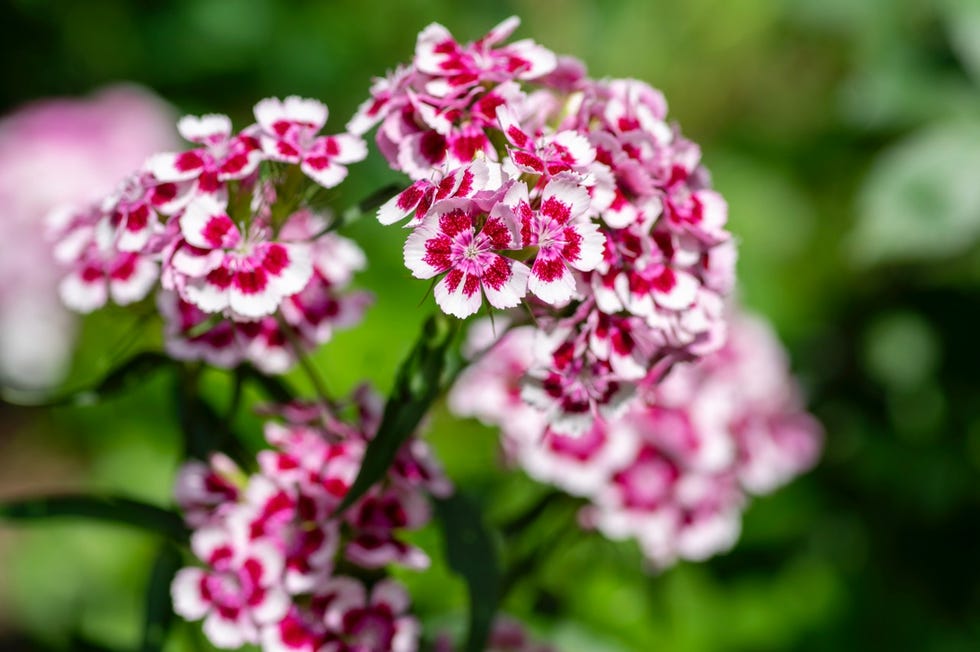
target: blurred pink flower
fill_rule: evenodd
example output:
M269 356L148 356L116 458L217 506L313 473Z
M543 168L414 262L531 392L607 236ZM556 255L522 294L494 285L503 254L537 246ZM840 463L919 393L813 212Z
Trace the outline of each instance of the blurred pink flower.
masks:
M152 152L172 147L176 141L169 107L149 92L134 86L108 87L85 99L50 99L26 105L0 121L0 275L5 281L0 284L0 381L34 389L52 385L62 376L73 338L73 320L59 302L57 288L61 272L55 264L44 234L46 215L59 206L95 201L111 193L127 173L140 166Z
M601 414L574 434L560 427L562 418L543 398L565 399L582 388L561 392L560 381L534 377L540 337L530 325L511 328L494 344L482 324L470 334L470 355L476 360L461 374L449 397L450 410L500 427L505 454L533 478L588 500L580 521L614 539L636 539L647 557L659 568L680 559L701 560L732 547L740 533L741 515L749 496L771 492L814 465L821 450L822 428L806 410L783 349L771 328L762 319L731 309L729 341L719 350L695 362L676 364L663 379L647 379L640 383L635 396L616 414ZM630 329L615 323L602 325L606 341L591 346L618 348L617 338L630 338ZM589 358L583 351L569 351L565 365ZM542 396L540 401L524 402L529 386Z

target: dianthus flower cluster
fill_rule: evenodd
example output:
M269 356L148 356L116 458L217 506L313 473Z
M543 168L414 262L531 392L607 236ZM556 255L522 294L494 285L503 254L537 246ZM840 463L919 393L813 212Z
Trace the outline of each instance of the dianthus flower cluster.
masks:
M358 473L366 447L380 423L381 402L373 392L361 387L344 411L355 415L348 421L318 405L290 404L279 409L280 419L265 423L265 437L272 448L257 454L258 471L247 475L227 457L216 453L208 463L188 462L177 479L176 497L192 530L191 549L203 566L179 570L171 588L176 612L188 620L204 620L204 633L217 648L236 648L250 642L267 651L344 652L412 652L417 649L419 623L408 613L409 599L403 587L383 574L385 566L395 564L415 569L425 568L430 561L423 551L399 539L399 532L420 528L430 520L429 494L444 497L453 490L422 440L409 439L385 477L338 518L335 513Z
M459 44L445 28L433 23L419 34L413 61L373 84L370 97L347 127L358 134L377 126L376 142L391 166L412 178L411 185L379 209L378 220L387 225L409 218L403 261L417 279L434 279L434 299L444 312L465 319L484 306L508 310L525 303L527 316L545 336L527 370L524 398L545 412L555 431L572 435L587 433L598 420L616 417L641 385L649 384L677 361L700 357L716 349L723 341L723 300L734 280L734 244L726 229L727 205L710 187L698 147L667 122L664 96L644 83L632 79L594 80L586 77L582 63L558 57L530 40L504 44L519 22L512 17L472 44Z
M581 513L581 521L613 539L634 538L654 565L662 567L681 559L701 560L728 549L737 539L747 496L771 492L815 463L821 444L821 429L815 419L805 412L797 385L790 375L785 354L774 334L762 320L743 314L730 315L729 339L723 348L697 362L678 365L660 382L640 385L637 399L618 417L597 419L586 433L573 437L554 429L546 413L522 401L522 379L534 361L537 333L527 325L507 331L462 374L449 397L451 410L501 428L505 453L532 477L589 501ZM474 351L489 339L488 323L470 333Z
M366 266L362 251L353 243L329 231L332 220L310 208L309 200L318 188L333 188L346 177L346 165L366 157L364 141L350 134L318 135L328 116L327 107L319 101L290 97L260 101L254 108L256 123L235 134L229 118L222 115L186 116L177 125L182 136L196 146L184 152L156 154L101 201L78 208L60 210L50 219L57 259L70 270L59 287L65 304L79 312L89 312L111 301L123 305L139 302L156 289L158 306L164 317L168 352L178 359L200 359L225 368L247 360L268 373L282 372L292 364L296 352L289 339L308 349L329 340L335 328L356 324L371 298L362 293L341 293L354 272Z

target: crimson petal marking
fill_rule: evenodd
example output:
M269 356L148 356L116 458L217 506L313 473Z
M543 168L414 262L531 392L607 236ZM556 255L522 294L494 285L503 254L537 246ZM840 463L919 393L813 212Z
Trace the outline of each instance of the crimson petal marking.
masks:
M156 283L159 273L157 264L148 259L136 254L121 254L111 265L109 271L109 292L114 302L120 305L127 305L140 300L147 296Z
M479 309L482 302L482 293L476 290L470 294L465 293L464 273L456 269L452 269L443 279L436 284L433 292L436 302L444 312L462 319L476 313Z
M489 303L498 309L504 309L516 307L527 293L530 271L528 267L522 263L498 256L496 256L489 269L483 273L483 289Z
M232 248L238 245L241 239L241 235L237 227L227 214L219 201L210 195L204 195L196 199L188 205L180 219L181 232L187 242L193 246L205 249Z
M348 171L346 167L336 163L329 158L316 155L304 157L300 167L304 173L314 181L325 188L331 188L337 186L346 178Z
M429 244L434 238L446 238L434 228L438 225L436 217L430 216L407 237L403 252L404 263L415 278L424 279L431 278L447 270L450 266L448 255L449 251L448 239L438 246ZM430 250L436 252L430 259Z

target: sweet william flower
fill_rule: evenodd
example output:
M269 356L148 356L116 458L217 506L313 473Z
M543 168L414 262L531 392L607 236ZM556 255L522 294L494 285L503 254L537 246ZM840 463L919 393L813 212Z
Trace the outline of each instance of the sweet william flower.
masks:
M409 598L404 588L392 580L381 580L369 592L361 582L355 579L341 576L332 579L323 589L322 594L327 604L324 620L334 636L322 647L323 652L414 652L418 649L419 625L414 618L405 614L409 606Z
M258 643L261 629L264 625L276 622L286 615L289 608L289 598L279 584L283 568L283 557L268 541L251 541L225 527L211 526L194 532L191 543L195 555L208 565L209 569L187 568L179 570L172 584L172 595L175 612L189 620L204 619L204 631L211 643L220 648L233 649L248 643Z
M148 170L159 180L173 182L195 182L196 192L200 194L224 192L224 182L243 179L254 173L264 157L260 142L254 133L245 132L233 136L231 121L226 115L209 114L201 116L185 116L178 123L178 130L183 138L202 147L177 153L162 153L151 157L147 163Z
M557 67L557 59L553 53L529 40L520 41L499 47L495 47L510 36L520 24L519 18L512 16L498 25L476 42L464 46L459 44L447 29L438 23L429 24L418 36L414 62L419 71L433 77L425 86L425 91L436 97L461 94L478 85L490 82L500 82L512 79L530 80L546 75Z
M361 138L349 133L326 136L316 136L327 121L328 111L326 105L315 100L291 96L282 100L271 98L264 99L255 106L255 116L261 132L260 141L265 154L273 160L300 165L303 172L317 183L328 189L337 185L348 175L346 165L365 159L367 152L366 145Z
M537 248L528 282L528 290L547 303L554 305L564 305L576 294L576 281L571 270L590 271L602 260L605 238L596 224L585 218L590 202L588 192L570 179L554 179L544 187L540 199L540 207L536 210L531 209L526 186L520 183L513 185L503 201L504 205L510 205L520 225L521 246Z
M189 204L180 218L180 228L185 246L176 250L169 261L173 269L184 276L184 283L177 288L183 298L208 313L227 310L246 319L253 319L274 313L283 298L301 291L310 279L313 270L308 247L302 244L271 241L267 235L267 229L258 227L244 234L227 213L224 206L212 197L204 194Z
M120 305L130 304L145 298L155 284L159 274L159 266L150 259L137 253L117 250L115 229L102 211L93 206L83 210L59 212L53 219L52 228L60 242L55 249L55 258L70 269L59 285L59 294L64 304L77 312L88 313L105 305L109 299Z
M448 314L464 318L476 313L479 309L484 295L492 306L499 308L511 308L517 306L526 293L529 270L524 264L506 257L499 252L517 248L516 236L501 215L493 213L487 215L472 200L450 199L433 206L427 218L412 233L405 242L404 262L416 278L427 279L444 275L435 285L434 294L438 305Z
M415 213L408 225L415 227L424 219L435 202L451 198L471 198L484 189L494 189L500 185L500 172L492 168L484 158L478 158L469 165L446 172L435 172L433 176L439 179L420 179L380 207L377 214L378 221L384 225L394 224L410 214Z

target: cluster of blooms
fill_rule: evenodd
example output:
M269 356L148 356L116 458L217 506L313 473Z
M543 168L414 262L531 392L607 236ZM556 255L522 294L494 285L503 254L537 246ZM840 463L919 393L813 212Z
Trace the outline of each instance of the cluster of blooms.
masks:
M176 613L190 620L204 619L204 632L213 644L222 648L236 648L251 642L268 651L339 652L415 652L420 626L407 612L410 602L404 589L391 579L378 579L389 563L416 569L428 566L426 553L398 539L397 532L419 528L431 519L427 495L447 496L453 490L422 440L410 439L401 450L387 476L338 518L331 518L357 475L367 444L380 424L381 404L376 394L362 387L347 408L357 416L348 422L318 405L291 404L278 411L282 421L268 421L264 432L272 449L258 453L258 472L247 476L228 458L216 453L208 464L192 461L183 467L178 477L175 495L193 532L190 547L206 568L188 567L178 572L171 589ZM362 577L376 580L369 586Z
M87 99L56 99L30 104L0 121L0 275L5 281L0 284L0 382L38 389L52 386L60 379L71 347L74 321L59 301L57 288L60 276L45 238L44 216L63 204L91 201L108 192L121 176L140 164L151 153L174 146L176 139L168 106L147 91L134 87L118 86L104 89Z
M346 165L366 157L364 140L350 134L318 136L328 117L327 107L318 101L292 97L260 101L254 108L256 123L235 134L229 118L222 115L186 116L178 124L179 133L197 147L186 151L153 155L104 200L78 208L60 210L50 218L56 258L70 270L60 285L63 302L79 312L89 312L111 301L127 305L143 299L159 284L158 305L165 318L168 353L180 359L202 359L217 366L231 366L247 360L269 373L283 372L294 361L290 338L310 348L329 339L334 329L358 322L370 298L364 294L339 294L354 272L365 266L364 254L353 243L329 232L330 220L310 210L306 201L318 187L333 188L346 177Z
M555 648L549 645L536 642L529 636L523 624L516 620L505 616L498 616L493 624L489 639L487 643L486 652L555 652ZM455 652L456 648L449 637L444 636L437 639L433 652Z
M613 539L636 538L646 556L657 566L667 566L678 559L701 560L731 547L737 538L747 495L768 493L813 465L819 453L822 433L818 423L805 410L781 346L769 326L757 318L737 313L730 316L729 339L722 349L696 363L678 365L659 383L645 383L622 416L598 420L582 436L568 436L549 425L548 415L521 400L521 379L534 362L535 329L525 326L510 329L462 374L450 395L450 407L456 414L472 416L502 429L506 453L532 477L589 500L581 514L583 525L594 527ZM473 351L488 341L489 327L485 324L470 333Z
M734 244L725 227L728 206L711 188L697 147L666 121L667 106L660 92L635 79L591 80L578 61L561 58L529 40L503 44L519 23L512 17L472 44L459 44L443 26L432 24L419 35L413 62L376 81L367 100L347 127L360 135L379 124L375 140L392 167L407 174L414 183L379 209L378 220L390 225L412 215L404 251L404 263L418 279L435 279L434 298L444 312L462 318L478 313L485 297L490 306L508 310L524 302L545 337L528 371L524 397L546 412L554 430L569 434L587 433L598 419L616 417L641 384L652 382L676 361L700 357L720 347L724 333L724 296L730 291L734 275Z

